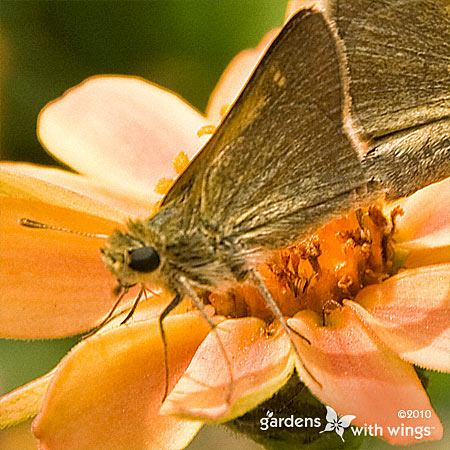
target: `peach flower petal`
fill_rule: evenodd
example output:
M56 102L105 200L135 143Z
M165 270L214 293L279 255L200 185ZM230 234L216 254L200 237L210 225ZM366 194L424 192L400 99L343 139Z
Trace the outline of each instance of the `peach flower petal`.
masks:
M440 234L443 230L447 230L447 237L450 236L450 177L440 182L435 183L418 191L404 200L400 205L404 209L405 214L397 218L395 238L399 242L404 242L413 240L438 233Z
M44 167L28 164L2 162L0 166L0 170L2 186L2 193L11 196L37 199L76 210L80 210L101 217L124 222L130 218L140 217L144 218L149 217L153 204L149 202L140 202L133 198L113 194L86 177L56 168Z
M229 367L220 348L215 333L210 333L198 350L186 372L165 401L160 413L225 422L243 414L274 394L288 379L292 373L294 365L288 340L280 327L269 331L265 322L256 318L246 318L244 319L232 319L222 322L216 329L227 354L232 369L233 381L231 385ZM227 398L231 393L231 399Z
M354 302L348 302L349 307L353 309L364 323L375 332L380 339L403 359L414 364L431 369L450 372L450 263L406 270L380 284L369 286L359 292Z
M412 436L390 435L387 427L398 427L404 424L413 427L420 426L429 427L429 435L422 437L421 442L440 439L443 433L443 429L415 372L411 365L401 360L378 340L363 324L349 307L344 307L340 310L334 310L327 316L327 327L321 326L322 318L310 312L302 312L287 321L289 325L311 341L311 345L293 334L306 366L321 384L306 380L310 389L324 404L332 407L340 415L356 415L353 424L362 426L376 424L384 430L383 438L391 443L404 445L417 442ZM408 419L407 423L398 417L398 410L431 410L431 419Z
M0 429L17 424L36 415L41 407L43 397L49 383L54 375L55 370L52 370L51 372L15 390L0 398Z
M163 348L157 320L150 320L117 327L87 339L75 347L63 360L58 367L55 377L47 392L42 409L32 426L35 434L41 441L41 448L47 450L80 449L112 450L147 449L172 450L184 448L202 426L202 422L163 416L158 413L163 396L165 379ZM198 346L210 331L210 327L197 312L170 316L164 321L168 341L169 385L170 390L187 367Z
M223 73L211 95L209 101L207 108L207 116L210 121L215 124L220 121L226 108L232 105L247 82L260 59L267 48L279 32L279 29L274 29L266 34L256 48L244 50L234 57Z
M396 223L396 231L394 235L397 251L407 253L407 257L403 265L407 267L413 267L450 261L450 177L438 183L432 184L400 202L400 205L404 211L404 215L397 218Z
M161 198L153 191L160 177L173 177L177 175L172 165L172 161L179 152L185 151L191 159L206 140L198 138L196 132L207 123L205 119L191 107L174 94L139 78L115 76L92 77L78 86L68 91L60 98L46 106L40 114L38 125L39 138L45 147L55 156L81 173L101 183L112 191L133 196L145 202L151 202Z
M101 258L100 249L105 240L54 231L30 229L19 225L18 220L23 217L85 232L108 234L118 227L118 223L81 212L48 204L41 201L22 198L0 197L2 213L0 219L0 277L2 281L0 300L0 336L14 338L50 338L67 336L83 332L93 327L107 314L115 300L112 290L117 285L117 281L106 268Z

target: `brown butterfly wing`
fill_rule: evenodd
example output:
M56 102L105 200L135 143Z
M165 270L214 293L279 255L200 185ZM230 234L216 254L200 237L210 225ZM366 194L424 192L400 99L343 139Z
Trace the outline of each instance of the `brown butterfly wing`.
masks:
M362 161L367 178L374 187L384 192L391 199L406 196L429 184L450 176L450 8L438 0L337 0L332 2L331 14L344 45L349 77L349 91L351 99L350 116L365 139L370 139L369 151Z
M450 18L447 7L438 0L340 0L332 2L332 19L336 21L339 34L344 41L350 78L351 114L366 138L376 138L391 133L431 122L450 116Z
M270 47L228 115L214 135L167 195L163 205L173 202L185 202L187 216L194 216L208 232L225 239L233 240L247 247L279 247L289 244L317 227L337 211L348 207L353 201L353 191L365 183L358 155L342 127L343 93L341 75L341 59L333 33L321 13L305 10L293 17Z

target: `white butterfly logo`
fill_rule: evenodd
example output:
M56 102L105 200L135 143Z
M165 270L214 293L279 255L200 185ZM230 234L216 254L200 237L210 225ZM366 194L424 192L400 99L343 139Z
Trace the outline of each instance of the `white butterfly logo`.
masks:
M351 421L357 417L353 415L346 415L339 418L337 414L332 407L326 406L327 412L326 417L327 423L324 430L323 429L320 433L331 431L335 431L341 438L343 442L345 442L342 436L346 428L350 426Z

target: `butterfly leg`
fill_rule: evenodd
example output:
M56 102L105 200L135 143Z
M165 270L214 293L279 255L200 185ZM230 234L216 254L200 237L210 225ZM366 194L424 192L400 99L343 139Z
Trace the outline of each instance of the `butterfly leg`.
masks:
M220 349L225 359L230 381L226 395L226 401L228 404L230 403L233 390L233 373L231 363L229 359L225 348L221 340L216 328L217 326L211 318L206 311L203 303L189 282L184 276L180 276L178 280L182 285L186 295L190 298L196 307L210 326L212 331L214 334L218 343Z
M134 302L133 303L132 307L126 316L120 323L120 325L122 325L126 323L133 315L137 307L137 306L141 300L143 295L144 295L145 290L145 286L143 284Z
M276 318L279 321L289 340L292 348L297 358L304 370L312 380L322 387L318 381L311 373L307 368L304 363L296 345L290 333L289 328L280 310L266 286L257 271L253 267L249 271L249 276L255 284L265 301L267 306L269 307ZM310 345L310 341L302 336L299 336L305 339Z
M95 334L96 333L106 325L113 317L113 315L116 310L126 294L128 293L129 289L129 287L124 287L122 292L118 297L115 303L111 309L110 310L108 314L101 323L91 330L90 332L83 336L83 340Z
M167 341L165 331L163 325L163 321L166 316L175 308L179 305L183 298L178 292L175 297L171 301L165 308L158 318L158 324L161 338L163 343L164 353L165 382L165 387L162 401L163 403L168 394L169 373L168 360L167 345Z

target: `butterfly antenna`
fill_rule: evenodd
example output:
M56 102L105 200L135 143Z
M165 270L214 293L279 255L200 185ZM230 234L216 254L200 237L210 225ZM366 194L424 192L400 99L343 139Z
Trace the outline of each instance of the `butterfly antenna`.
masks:
M19 225L23 226L27 228L38 229L43 229L53 231L63 232L67 233L74 234L90 238L94 238L105 239L109 236L105 234L98 234L69 229L64 227L56 226L43 223L32 219L24 218L20 218L18 221Z

